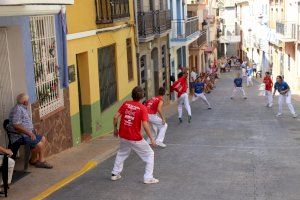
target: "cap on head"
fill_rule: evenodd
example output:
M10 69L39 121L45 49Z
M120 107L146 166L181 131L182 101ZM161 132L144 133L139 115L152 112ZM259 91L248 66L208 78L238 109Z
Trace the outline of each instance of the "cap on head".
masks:
M132 91L132 99L135 101L140 101L144 96L144 91L140 86L136 86Z
M18 95L16 101L17 99L17 103L21 104L25 104L23 103L26 102L29 100L29 96L27 94L23 93L22 93Z

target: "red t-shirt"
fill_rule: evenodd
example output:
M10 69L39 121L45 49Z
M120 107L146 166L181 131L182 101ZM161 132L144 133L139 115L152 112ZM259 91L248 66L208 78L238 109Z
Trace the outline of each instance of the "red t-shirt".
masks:
M157 97L153 97L146 102L146 104L147 110L149 114L156 114L158 110L158 106L160 101L164 101L163 100L162 96L155 96Z
M187 76L184 76L180 78L176 81L175 81L171 87L171 92L176 91L178 94L178 98L184 93L186 93L188 87L187 86Z
M119 137L128 140L134 141L138 141L142 140L141 129L141 125L142 121L148 121L148 114L147 109L144 105L139 102L135 101L127 101L123 103L118 112L121 114L121 120L119 130Z
M272 79L269 77L265 77L263 81L265 84L265 90L270 91L272 90L273 84Z

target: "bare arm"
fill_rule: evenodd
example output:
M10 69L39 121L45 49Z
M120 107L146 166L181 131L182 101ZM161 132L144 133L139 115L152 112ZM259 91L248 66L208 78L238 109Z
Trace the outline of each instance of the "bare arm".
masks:
M8 155L11 156L13 155L12 151L9 149L3 148L5 147L0 146L0 152Z
M118 122L121 115L119 112L117 112L114 117L113 123L114 127L114 136L117 137L118 137Z
M33 140L37 139L36 138L36 136L31 132L26 130L22 125L18 124L14 124L12 125L14 129L18 132L22 133L28 136Z
M145 131L147 135L150 139L151 143L155 148L156 144L156 143L154 139L150 130L150 127L148 122L147 121L143 121L142 124Z
M164 125L166 122L165 115L164 117L162 106L163 108L163 101L160 101L158 105L158 112L163 122Z

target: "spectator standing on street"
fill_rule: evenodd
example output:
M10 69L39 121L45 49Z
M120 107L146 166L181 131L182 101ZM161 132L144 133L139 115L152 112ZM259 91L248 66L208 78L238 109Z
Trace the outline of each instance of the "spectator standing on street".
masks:
M265 93L267 101L267 105L265 106L269 107L272 107L273 103L273 98L272 94L273 82L270 76L270 73L268 72L266 72L265 75L263 82L265 85Z
M245 60L241 65L242 69L242 73L243 77L244 77L248 76L246 75L247 63Z
M197 76L198 76L196 72L196 68L194 67L193 67L190 74L190 90L193 95L194 86L194 82L196 81Z
M148 122L148 115L147 108L140 102L144 96L144 92L141 87L137 86L132 91L132 101L128 101L124 102L117 112L114 117L114 136L120 138L120 147L115 160L114 166L112 172L111 180L115 181L121 178L120 174L123 169L123 164L130 154L131 150L134 150L138 155L146 164L144 176L144 184L151 184L158 183L160 180L153 178L154 162L154 152L147 142L142 136L141 131L141 123L143 127L153 146L156 146L156 142L152 136ZM121 119L118 131L118 123L120 117Z
M235 96L237 92L242 92L244 99L247 99L243 86L243 81L241 77L240 78L240 73L238 73L237 72L236 77L234 80L234 86L233 93L231 97L232 100Z
M252 66L248 66L247 69L247 87L253 86L253 79L252 81L253 77L253 70Z
M153 97L146 102L146 106L148 111L149 123L153 126L154 130L157 130L156 140L156 144L161 147L165 148L167 146L163 143L165 136L165 134L167 130L168 125L167 125L165 116L163 112L163 107L164 101L163 99L166 91L165 90L162 86L160 89L159 87L159 92L158 96ZM150 139L148 139L149 141L150 143Z
M188 76L186 70L184 70L178 74L178 80L174 82L172 86L171 87L171 92L177 91L178 101L178 113L179 123L182 123L182 106L184 105L188 113L188 121L190 124L192 118L191 109L187 92L187 78Z
M277 90L280 94L279 93L278 104L278 112L276 116L278 117L282 116L282 108L283 100L285 100L291 113L294 119L295 117L296 119L297 115L294 108L292 104L291 91L289 85L284 81L282 76L277 76L276 81L274 88L273 97L273 99Z

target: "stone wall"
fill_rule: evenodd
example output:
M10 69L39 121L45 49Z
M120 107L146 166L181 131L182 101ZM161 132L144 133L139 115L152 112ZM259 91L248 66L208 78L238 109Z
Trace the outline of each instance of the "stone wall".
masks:
M32 113L32 117L34 125L38 132L46 137L48 141L46 147L45 155L48 156L59 153L60 152L71 147L72 147L72 139L71 122L70 115L69 94L69 90L64 88L64 107L56 111L41 119L39 113L39 104L40 103L36 102L31 105Z

